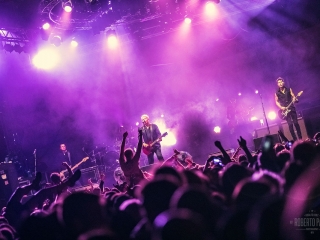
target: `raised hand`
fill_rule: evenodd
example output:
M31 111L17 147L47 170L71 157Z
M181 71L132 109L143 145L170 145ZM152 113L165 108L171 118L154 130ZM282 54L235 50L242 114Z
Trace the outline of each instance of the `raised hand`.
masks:
M240 141L238 138L237 140L239 144L239 145L241 148L245 148L247 145L246 144L246 140L241 137L243 136L240 136Z
M222 145L220 141L215 141L214 143L216 147L220 149L221 147L222 149Z
M123 138L127 138L128 134L127 130L126 132L123 133Z

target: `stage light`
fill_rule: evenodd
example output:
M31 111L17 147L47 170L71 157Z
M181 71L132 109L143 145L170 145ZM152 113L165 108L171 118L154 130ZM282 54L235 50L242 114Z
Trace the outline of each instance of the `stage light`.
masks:
M175 136L174 136L172 132L168 131L167 130L168 134L168 135L162 139L161 144L161 145L166 146L171 146L175 145L177 141Z
M61 45L62 40L61 36L57 35L53 35L53 37L51 39L51 44L52 44L57 47Z
M255 121L258 120L257 117L254 116L250 118L251 121Z
M66 0L68 1L63 1L62 4L62 6L65 12L70 13L71 12L73 8L71 0Z
M255 94L258 94L260 92L257 90L255 90Z
M136 126L139 126L139 122L136 122Z
M219 126L215 126L214 129L215 134L216 133L220 133L221 132L221 128Z
M37 68L46 69L46 70L51 69L56 66L59 61L59 55L52 49L44 49L40 51L34 57L32 61L32 62Z
M271 121L272 120L276 119L277 114L273 111L272 111L268 113L268 117Z
M238 96L241 96L242 95L240 91L238 94Z
M164 116L164 114L161 114L162 119Z
M219 99L219 98L217 98L216 100L218 103Z
M42 27L44 30L48 30L50 28L50 24L48 23L44 23L42 26Z
M77 47L78 46L78 42L74 39L72 39L71 43L70 43L72 47Z
M187 17L185 17L184 21L186 24L190 24L192 22L191 18Z
M118 44L118 40L116 36L114 35L109 35L107 40L108 44L108 47L112 49L113 49L117 48Z
M213 1L207 1L205 5L205 14L208 18L212 18L216 17L218 12L217 9L217 8Z

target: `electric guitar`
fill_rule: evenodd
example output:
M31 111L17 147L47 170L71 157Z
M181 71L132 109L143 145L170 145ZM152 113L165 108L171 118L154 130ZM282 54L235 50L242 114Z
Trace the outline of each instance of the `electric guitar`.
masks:
M160 141L160 139L168 135L168 133L166 132L163 134L158 138L154 141L147 144L149 145L146 147L143 146L142 150L144 154L148 155L152 153L152 148L154 144Z
M298 100L297 97L300 97L302 95L303 91L300 91L295 98L293 98L289 105L284 108L286 109L282 110L281 109L278 111L278 115L280 119L285 120L288 114L291 110L292 109L289 109L294 102Z
M83 163L89 159L89 157L86 157L84 158L78 163L71 168L72 171L78 167ZM63 181L66 177L65 176L65 175L68 171L67 168L66 170L62 170L60 173L60 175Z

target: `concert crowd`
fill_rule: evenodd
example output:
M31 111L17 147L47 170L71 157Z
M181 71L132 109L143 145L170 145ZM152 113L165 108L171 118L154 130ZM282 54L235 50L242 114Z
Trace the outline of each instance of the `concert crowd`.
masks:
M208 153L218 148L222 155L209 155L207 159L193 159L189 155L182 157L183 152L176 149L168 159L154 164L154 168L147 173L139 169L134 171L141 171L142 179L135 179L138 175L132 171L128 176L127 172L138 166L139 160L134 164L129 163L138 159L140 152L134 156L122 146L123 160L120 164L125 174L112 188L104 187L104 177L102 173L98 185L74 192L72 187L81 179L81 171L77 170L73 173L67 163L64 164L71 175L63 181L58 174L51 174L51 186L41 187L42 173L37 173L31 184L17 188L1 213L0 222L0 239L15 239L28 240L43 239L50 240L65 239L92 240L96 239L175 240L183 239L206 240L240 240L248 239L253 240L320 239L320 219L319 214L320 194L320 132L312 138L292 142L274 143L271 137L265 136L259 152L252 152L248 149L246 140L241 137L237 139L240 149L230 157L219 140L213 143L213 149L208 149Z

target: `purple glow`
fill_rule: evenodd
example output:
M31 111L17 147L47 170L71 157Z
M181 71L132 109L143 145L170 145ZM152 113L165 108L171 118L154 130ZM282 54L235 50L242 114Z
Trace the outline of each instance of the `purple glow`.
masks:
M68 5L64 6L64 11L68 13L70 13L72 11L72 7Z
M72 40L71 43L70 43L72 47L77 47L78 46L78 42L74 40Z
M219 101L219 98L217 98L216 101Z
M184 22L187 24L189 24L193 21L188 17L187 16L184 20Z
M164 114L161 114L162 119L164 116Z
M250 118L251 121L255 121L258 120L257 117L254 116Z
M117 48L119 43L118 44L118 40L116 36L114 35L110 35L107 40L108 46L109 48L113 49Z
M44 50L40 50L34 57L32 61L33 64L38 68L47 70L51 69L56 66L59 61L59 55L54 50L50 49L42 49Z
M242 95L240 91L238 94L238 96L241 96Z
M258 94L260 92L257 90L255 90L255 94Z
M44 30L48 30L50 28L50 24L48 23L44 23L42 27Z
M277 114L273 111L272 111L268 113L268 117L271 121L272 120L276 119Z
M221 132L221 128L219 126L215 126L214 129L215 134L216 133L220 133Z
M137 123L134 125L139 126L139 122L135 122Z

